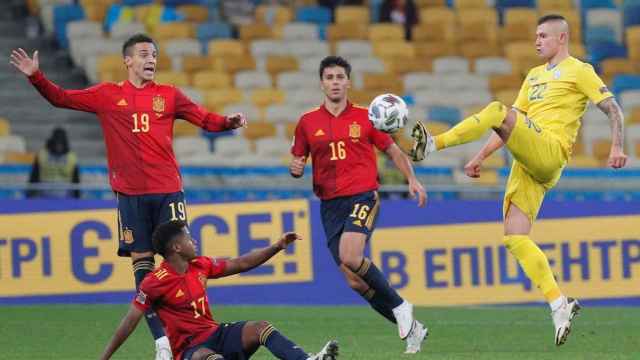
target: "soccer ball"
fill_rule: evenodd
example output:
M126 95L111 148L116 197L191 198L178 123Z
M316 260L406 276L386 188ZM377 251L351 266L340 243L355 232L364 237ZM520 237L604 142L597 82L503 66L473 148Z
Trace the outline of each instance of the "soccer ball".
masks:
M368 110L368 116L374 127L379 130L388 133L393 133L405 126L408 120L408 109L406 104L403 99L396 95L392 94L383 94L376 97L370 104Z

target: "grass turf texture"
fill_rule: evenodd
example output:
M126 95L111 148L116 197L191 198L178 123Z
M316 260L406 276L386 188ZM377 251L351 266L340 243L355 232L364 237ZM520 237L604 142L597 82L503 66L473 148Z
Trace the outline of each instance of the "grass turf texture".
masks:
M386 359L554 359L640 359L640 308L586 307L577 319L567 344L557 349L553 342L553 327L546 307L415 308L415 315L429 326L430 336L421 353L412 356L403 354L405 344L398 339L396 327L388 323L367 307L266 307L214 306L214 317L220 321L255 320L268 320L283 333L309 352L318 351L328 339L337 338L341 346L341 359ZM73 305L69 306L12 306L0 307L0 359L97 359L127 309L126 305ZM136 331L116 354L115 359L152 359L154 352L153 342L143 319ZM263 348L252 359L272 359L271 354Z

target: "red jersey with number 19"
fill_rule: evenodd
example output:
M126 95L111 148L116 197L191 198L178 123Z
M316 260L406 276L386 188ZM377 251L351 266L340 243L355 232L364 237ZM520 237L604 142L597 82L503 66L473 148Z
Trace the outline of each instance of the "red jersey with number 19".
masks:
M173 134L173 123L176 118L184 119L208 131L222 131L227 129L225 117L209 112L193 102L174 86L161 85L151 82L138 89L128 81L121 83L102 83L83 90L64 90L47 79L39 70L28 79L53 106L94 113L99 117L104 133L109 170L109 181L114 191L130 195L169 193L182 191L182 183L172 146Z
M311 154L313 173L314 192L321 200L327 200L338 197L353 195L379 188L376 158L373 146L382 151L386 151L393 141L389 134L384 133L374 128L368 117L368 112L366 108L355 106L349 102L343 112L334 117L323 105L315 110L305 113L298 122L291 151L294 156L307 156Z
M200 344L216 331L219 325L212 316L206 291L206 279L221 277L226 267L226 261L200 256L189 262L187 270L184 274L179 274L165 261L153 272L148 274L140 285L138 293L132 303L137 308L145 312L153 307L162 321L169 339L175 359L180 360L183 351L189 347Z

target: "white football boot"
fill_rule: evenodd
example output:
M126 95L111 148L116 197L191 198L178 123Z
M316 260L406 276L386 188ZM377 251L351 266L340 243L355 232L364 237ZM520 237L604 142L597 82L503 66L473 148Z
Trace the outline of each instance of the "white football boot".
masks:
M416 320L412 329L409 335L406 339L406 349L405 354L414 354L420 352L422 343L428 335L428 329L423 324Z
M169 340L166 336L162 336L164 337L159 338L155 341L155 345L156 351L155 360L173 360L172 352Z
M335 360L338 358L338 354L339 348L337 340L330 340L321 350L321 351L307 358L307 360Z
M563 298L563 304L559 308L552 312L552 317L555 328L555 344L558 346L563 345L566 341L571 330L572 320L579 313L581 306L577 300L572 298Z
M402 340L406 339L409 335L414 324L413 309L413 305L405 300L405 301L393 309L391 309L396 319L399 335Z

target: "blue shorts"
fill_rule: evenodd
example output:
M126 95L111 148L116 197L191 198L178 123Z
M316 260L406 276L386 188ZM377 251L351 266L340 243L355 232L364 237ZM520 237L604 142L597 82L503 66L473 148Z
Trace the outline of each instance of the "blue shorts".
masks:
M174 192L176 193L140 195L126 195L121 193L117 193L119 243L118 256L131 256L131 252L154 252L151 239L153 231L158 225L171 220L187 220L186 211L186 206L183 192Z
M242 346L242 330L246 322L242 320L241 322L229 323L222 323L216 331L206 340L202 343L188 348L183 352L182 360L191 360L191 358L196 351L201 348L207 348L223 356L225 360L242 360L249 359L251 354L246 354Z
M335 262L339 265L341 264L339 254L340 238L343 232L354 232L366 234L368 241L375 227L379 211L380 201L377 191L371 191L363 193L321 201L321 213L322 221L329 248Z

